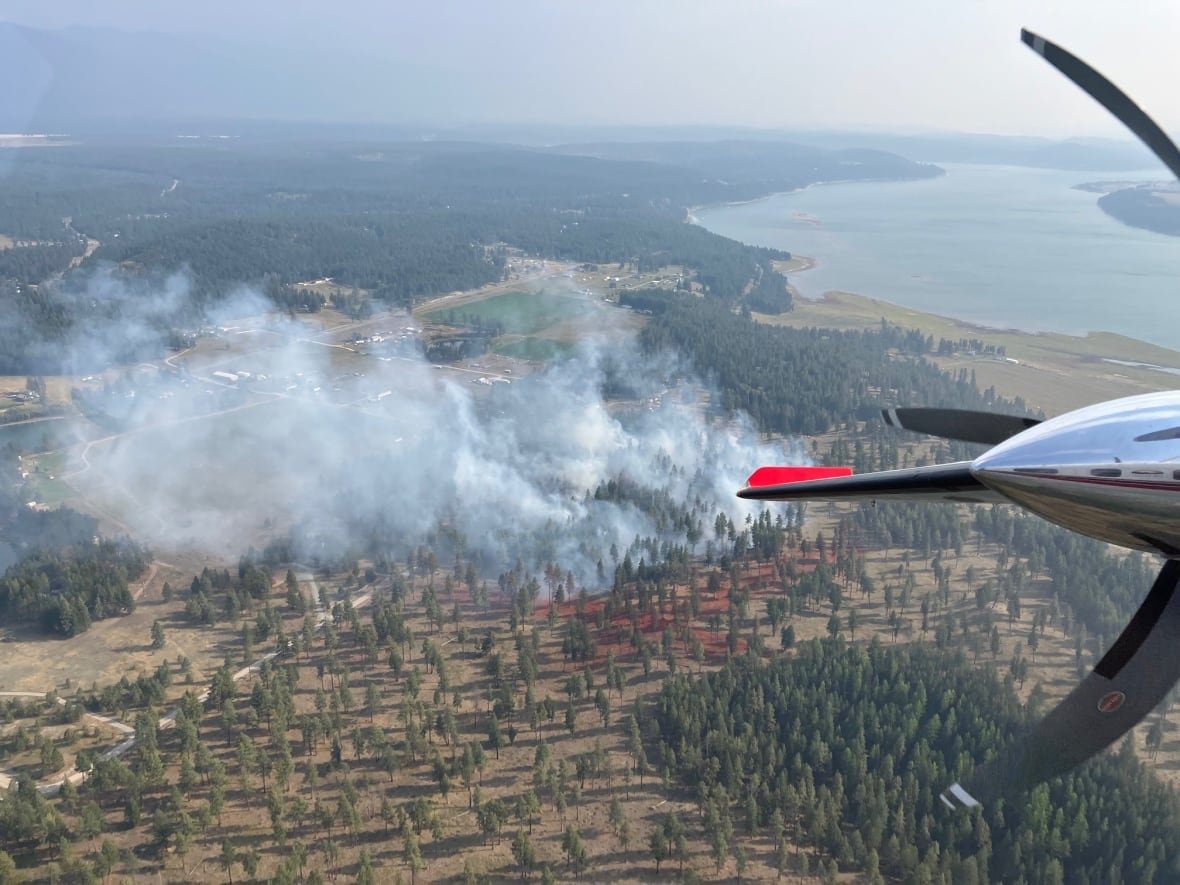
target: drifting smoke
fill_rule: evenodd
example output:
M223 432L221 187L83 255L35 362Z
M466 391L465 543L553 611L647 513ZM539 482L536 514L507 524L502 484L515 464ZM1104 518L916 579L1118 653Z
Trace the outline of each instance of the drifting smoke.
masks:
M673 354L652 358L639 353L631 336L617 334L581 344L574 355L528 377L494 381L433 366L415 351L362 355L314 339L312 325L263 314L265 301L245 290L221 306L210 321L224 326L219 342L196 357L172 357L179 374L147 372L90 396L109 414L120 412L118 429L81 450L68 478L136 535L161 550L182 548L232 556L290 530L302 547L296 555L332 555L358 551L400 554L427 540L474 558L487 574L503 570L519 560L532 569L551 561L592 585L599 561L613 566L610 550L626 551L637 538L682 544L695 543L684 519L711 540L715 515L722 511L739 524L757 508L733 495L753 467L785 458L783 446L761 443L748 421L707 418L708 390ZM141 293L127 293L117 314L156 318L172 308L177 283L163 304L145 302ZM606 385L628 387L626 397L608 402L601 394ZM633 493L594 495L610 479ZM96 342L111 338L107 332L89 337L86 361L94 361ZM225 382L218 372L248 373L248 381ZM153 320L131 323L137 335L160 324ZM614 309L603 308L600 326L610 326ZM109 276L104 284L105 296L118 299ZM115 339L112 355L126 344Z

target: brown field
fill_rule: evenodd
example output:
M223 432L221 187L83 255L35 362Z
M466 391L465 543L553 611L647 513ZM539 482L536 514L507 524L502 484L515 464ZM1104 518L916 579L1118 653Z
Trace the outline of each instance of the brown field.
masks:
M272 876L297 842L309 848L307 867L332 878L355 876L363 850L371 854L381 881L411 881L411 872L403 857L403 836L390 833L380 813L384 799L403 811L424 799L441 826L441 839L422 831L423 881L449 881L470 870L494 882L518 875L509 845L517 830L530 830L539 868L548 864L563 881L575 873L562 856L561 840L567 826L577 826L587 847L588 881L665 881L677 864L670 859L657 877L647 846L649 832L670 810L679 813L688 832L690 851L684 867L709 880L735 874L732 857L718 870L699 830L691 791L663 781L657 770L635 771L625 723L637 700L657 689L667 667L658 654L653 671L646 675L632 648L601 646L593 661L575 665L563 659L561 619L573 613L573 602L559 607L558 628L547 627L544 605L518 635L538 634L540 671L531 695L538 702L551 697L558 707L554 720L530 724L525 689L519 682L511 693L519 712L505 720L505 744L498 750L488 748L486 768L466 786L457 775L443 793L428 759L453 760L460 745L429 731L420 749L403 751L392 780L369 754L346 741L340 762L334 762L328 740L320 739L310 753L294 720L287 732L295 766L282 797L289 818L281 846L266 815L266 792L259 777L241 774L237 750L242 736L260 750L277 753L268 724L249 716L252 676L238 684L238 722L228 743L223 718L213 711L203 717L199 733L229 771L227 803L218 820L199 817L210 792L202 785L183 794L186 810L200 819L201 831L185 844L162 847L151 834L150 822L132 829L121 827L118 796L95 796L104 810L104 832L72 847L77 858L94 857L104 839L124 851L114 873L144 881L226 881L217 860L224 839L231 837L239 852L254 851L260 860L254 881ZM418 601L425 578L405 606L414 638L406 647L405 672L398 678L385 663L385 651L369 662L349 629L342 629L335 653L322 636L301 656L287 661L297 669L296 717L316 711L318 689L347 684L349 701L329 691L348 723L341 738L373 725L394 742L408 740L406 713L413 708L407 672L416 670L421 681L416 697L430 710L454 712L460 742L488 743L489 701L492 691L487 657L475 649L476 638L491 634L510 671L515 657L505 604L494 598L488 610L478 609L462 584L453 597L440 594L445 612L458 608L465 642L448 614L446 626L431 628ZM541 806L531 823L509 816L499 837L482 834L468 799L478 789L482 802L500 799L511 805L535 783L534 760L541 743L550 747L553 774L566 782L559 795L547 786L536 786ZM573 701L576 723L572 732L565 723L566 681L574 673L592 673L596 689L606 683L607 655L614 652L626 678L621 693L608 689L611 711L603 718L591 692ZM773 842L768 836L740 840L749 857L745 877L758 881L773 878ZM354 830L342 819L325 824L309 811L316 804L333 809L349 791L355 791L358 814ZM449 688L441 693L438 672L431 673L418 646L425 641L439 648L446 663ZM606 818L611 797L618 797L631 831L624 848ZM168 782L178 775L175 730L161 733ZM595 753L605 766L579 780L576 758ZM710 639L708 659L693 666L715 667L723 660L723 646ZM363 707L369 683L378 687L380 707L370 712ZM704 605L701 618L728 605L725 591ZM756 581L774 569L769 565L745 569L744 580ZM148 790L144 808L164 802L167 790ZM188 643L193 634L223 632L192 627L175 630ZM287 635L299 632L300 619L288 616ZM670 615L666 611L653 626L655 638ZM339 580L328 583L333 600L340 597ZM53 875L53 865L40 866L37 877ZM703 619L694 630L704 636L708 629Z
M9 631L0 656L0 691L69 692L118 682L124 676L133 680L140 675L150 675L160 664L186 656L193 663L196 682L203 683L220 664L228 648L238 640L231 630L198 631L172 628L181 624L184 597L193 575L206 566L225 567L228 563L189 554L174 564L157 560L142 579L131 586L138 608L127 616L96 621L87 632L69 639L46 639L44 635L26 631ZM150 628L159 619L165 628L167 641L163 650L150 648ZM160 594L166 580L178 591L172 602L164 603Z
M70 376L44 376L47 404L67 405L71 402L70 389L80 384L80 379ZM16 376L0 376L0 395L27 390L28 377L23 375Z

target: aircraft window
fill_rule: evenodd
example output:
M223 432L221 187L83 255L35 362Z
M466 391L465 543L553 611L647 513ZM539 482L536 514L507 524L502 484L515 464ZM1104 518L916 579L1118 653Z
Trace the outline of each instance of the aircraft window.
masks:
M1057 468L1039 467L1017 467L1012 469L1017 473L1024 473L1041 475L1048 474L1056 474L1059 472Z
M1173 471L1173 479L1179 481L1180 481L1180 470L1175 470L1177 471Z
M1180 439L1180 427L1174 427L1166 429L1143 434L1134 438L1135 442L1149 442L1176 439Z
M1090 471L1092 476L1101 477L1121 477L1122 473L1121 469L1113 468L1095 468Z

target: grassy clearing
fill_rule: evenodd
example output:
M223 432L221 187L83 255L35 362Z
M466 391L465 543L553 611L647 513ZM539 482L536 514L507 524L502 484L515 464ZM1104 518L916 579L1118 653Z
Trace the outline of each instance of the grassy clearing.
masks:
M975 373L980 388L994 386L1001 395L1024 397L1032 406L1053 414L1102 400L1151 391L1174 389L1177 376L1153 370L1103 362L1104 358L1152 364L1165 367L1180 367L1180 352L1110 333L1094 333L1081 337L1052 333L1035 334L980 326L914 310L880 300L843 292L831 292L819 300L797 299L793 311L777 316L758 316L759 321L779 325L855 330L878 327L882 321L906 328L916 328L935 339L975 339L1006 349L1006 355L1018 362L963 355L934 359L943 368L952 371L964 368Z
M130 588L138 603L135 611L125 616L95 621L86 632L68 639L47 638L44 634L22 629L9 631L0 660L0 691L56 691L65 697L76 691L113 684L125 677L133 681L140 675L151 675L162 663L187 658L192 662L194 684L205 684L230 650L240 645L240 625L224 621L213 627L193 627L184 616L184 596L190 581L205 565L219 569L232 563L196 555L178 556L169 553L170 564L158 561ZM166 631L165 647L157 650L151 647L150 627L158 619ZM178 678L169 689L169 700L178 697L192 685ZM162 587L167 580L177 591L172 601L162 599Z
M49 404L69 404L71 400L70 392L73 387L80 386L77 378L73 376L42 376L45 383L45 401ZM0 379L0 395L26 391L28 387L29 376L23 375L2 375Z
M69 457L66 453L60 451L47 454L36 459L36 468L28 477L27 489L31 491L30 499L41 505L56 507L71 499L75 495L70 486L60 478L63 472L68 468Z
M565 341L558 341L546 338L532 337L527 337L509 341L500 341L493 347L493 351L500 355L533 362L545 362L555 358L569 356L575 350L576 346L573 342Z

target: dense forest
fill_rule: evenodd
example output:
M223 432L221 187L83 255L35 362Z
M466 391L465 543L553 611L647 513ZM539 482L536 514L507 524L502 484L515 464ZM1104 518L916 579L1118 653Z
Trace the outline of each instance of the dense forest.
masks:
M135 289L136 282L183 270L191 283L186 299L156 322L190 323L210 304L250 284L287 309L315 308L292 283L327 278L393 304L408 305L432 295L498 281L503 275L503 243L537 256L603 263L631 263L641 270L677 264L694 270L697 284L714 297L769 313L790 309L785 279L769 263L786 253L746 246L685 223L689 206L748 198L829 178L926 177L940 171L886 154L824 151L738 143L710 145L691 158L660 150L664 160L614 159L500 146L455 143L186 146L163 144L119 147L86 146L22 153L0 187L0 211L6 234L23 245L0 251L0 285L4 285L0 372L54 371L55 343L81 332L95 311L111 309L86 286L95 265L115 265L111 278ZM752 153L758 157L757 174L731 174ZM89 236L98 242L96 251L72 272Z
M755 834L768 828L815 847L832 868L865 870L871 881L1089 883L1174 881L1180 874L1180 810L1172 793L1145 774L1131 752L1111 753L1020 798L992 803L969 814L948 814L937 796L949 783L970 777L974 760L991 758L1028 727L1029 716L995 675L969 667L963 658L924 647L852 647L836 639L810 642L795 655L766 664L744 657L701 679L682 675L666 681L657 705L661 762L693 790L720 868L732 848L735 829Z
M991 391L981 393L968 374L950 375L922 357L936 346L919 332L883 324L881 329L843 332L826 329L799 329L758 323L724 304L667 291L650 290L621 294L619 302L653 314L641 334L641 342L648 351L673 350L689 356L697 370L718 385L724 410L747 412L764 432L783 434L816 434L874 417L878 408L904 404L999 410L1020 414L1028 412L1022 400L1004 401ZM963 446L955 446L953 452L968 451Z
M141 576L152 558L147 550L130 541L96 540L63 550L35 552L9 568L0 579L0 614L8 624L29 623L48 633L69 637L85 631L92 621L124 614L134 609L135 603L127 584Z

